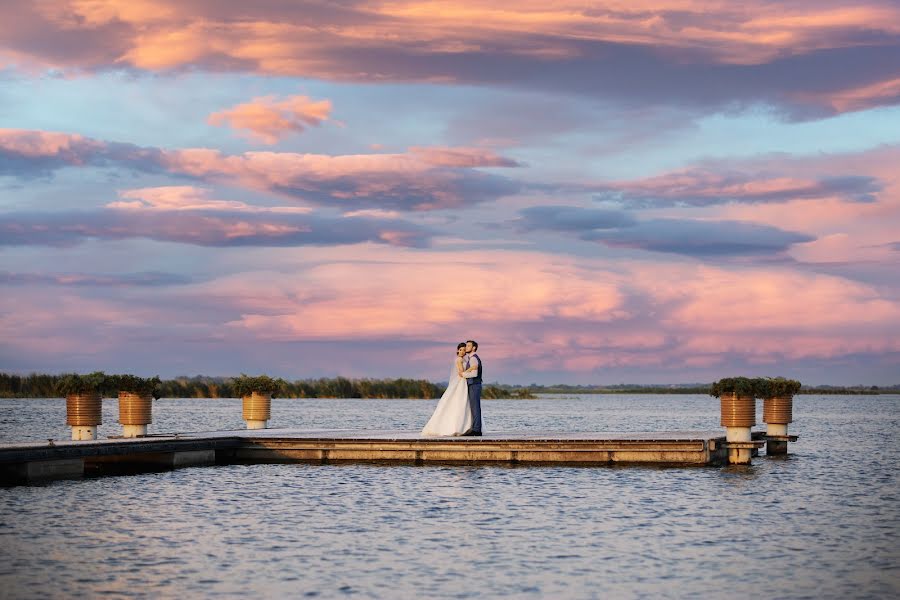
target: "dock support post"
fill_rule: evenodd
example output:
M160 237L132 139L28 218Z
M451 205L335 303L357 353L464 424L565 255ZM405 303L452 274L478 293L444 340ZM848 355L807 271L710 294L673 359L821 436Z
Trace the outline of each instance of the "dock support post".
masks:
M266 429L267 427L267 420L246 420L247 430L251 430Z
M796 438L788 435L788 425L792 420L792 396L785 395L781 396L768 397L764 399L764 420L767 424L766 431L767 438L766 449L767 455L788 455L788 441Z
M787 439L781 440L767 439L766 448L767 455L786 455L788 452L788 443ZM782 424L768 423L766 430L767 436L788 436L788 424Z
M726 442L751 442L751 427L726 427ZM752 448L728 448L729 464L751 464Z
M733 392L725 392L720 395L721 415L721 425L726 426L726 444L728 448L728 464L750 464L754 447L752 443L751 428L756 422L755 399L752 395Z

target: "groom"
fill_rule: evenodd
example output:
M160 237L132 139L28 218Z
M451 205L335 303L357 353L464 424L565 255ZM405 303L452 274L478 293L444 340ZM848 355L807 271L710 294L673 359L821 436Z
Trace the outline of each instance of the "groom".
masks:
M478 344L473 340L468 340L465 347L466 353L464 360L464 368L463 377L466 378L468 386L468 402L473 418L473 425L471 430L463 435L470 436L482 436L482 423L480 402L482 387L482 363L477 354Z

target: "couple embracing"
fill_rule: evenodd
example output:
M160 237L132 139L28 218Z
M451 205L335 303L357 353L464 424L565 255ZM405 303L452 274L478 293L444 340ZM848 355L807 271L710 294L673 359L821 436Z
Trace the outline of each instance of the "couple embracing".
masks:
M482 422L480 405L482 382L482 363L477 353L478 345L473 339L457 345L457 355L451 371L448 387L442 396L432 416L421 432L425 436L482 436Z

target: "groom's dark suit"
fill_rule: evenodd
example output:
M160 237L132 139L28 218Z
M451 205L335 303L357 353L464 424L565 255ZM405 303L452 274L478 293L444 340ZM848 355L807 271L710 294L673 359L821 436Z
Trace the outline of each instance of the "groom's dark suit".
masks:
M473 363L471 362L476 360L477 368L477 374L466 379L468 387L468 401L473 417L473 424L471 432L480 434L482 430L481 408L480 403L482 387L482 363L476 352L471 357L467 357L464 366L467 371Z

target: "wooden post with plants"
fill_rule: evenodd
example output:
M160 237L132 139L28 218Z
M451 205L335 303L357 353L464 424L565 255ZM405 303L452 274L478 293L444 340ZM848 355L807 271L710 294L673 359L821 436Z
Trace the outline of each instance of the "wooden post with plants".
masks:
M766 424L766 455L786 455L788 442L796 441L797 436L788 435L788 425L792 420L792 406L793 396L797 394L802 384L798 381L778 377L758 380L758 395L763 398L764 403L763 412L763 419Z
M80 441L89 440L95 440L97 436L97 426L102 424L102 402L101 393L107 383L107 376L102 372L95 372L87 375L67 374L56 383L56 393L66 398L67 423L71 428L72 440Z
M756 446L751 437L751 428L756 422L755 399L755 385L753 380L745 377L735 377L720 379L711 386L710 395L720 398L721 424L726 427L726 444L728 448L728 460L730 464L750 464L753 450Z
M284 381L280 379L276 380L264 375L253 377L242 374L241 376L232 380L231 387L234 394L242 398L243 418L247 425L247 429L265 429L271 416L271 400L275 392L282 388Z
M123 427L123 436L127 438L133 438L147 435L147 429L152 420L152 399L158 398L157 389L160 383L160 377L146 378L139 377L129 374L111 377L111 386L118 390L119 422Z

